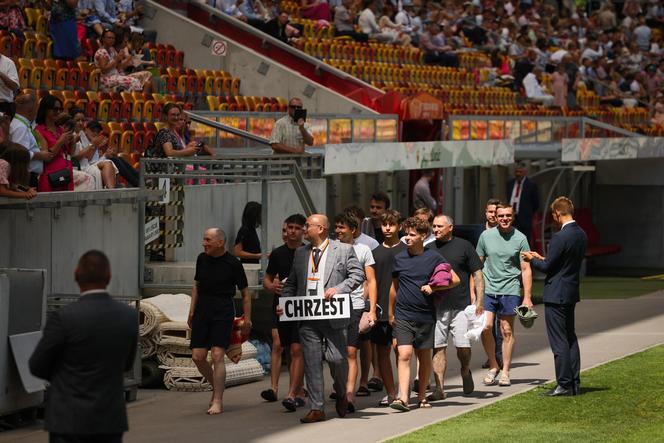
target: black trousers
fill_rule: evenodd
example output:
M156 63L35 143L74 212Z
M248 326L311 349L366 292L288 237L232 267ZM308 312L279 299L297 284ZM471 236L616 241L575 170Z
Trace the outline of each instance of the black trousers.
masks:
M115 434L63 434L49 433L49 443L122 443L123 433Z
M575 308L576 304L564 305L545 303L545 319L548 338L554 357L556 379L559 386L566 389L572 389L576 386L580 385L580 352L577 337L575 331Z

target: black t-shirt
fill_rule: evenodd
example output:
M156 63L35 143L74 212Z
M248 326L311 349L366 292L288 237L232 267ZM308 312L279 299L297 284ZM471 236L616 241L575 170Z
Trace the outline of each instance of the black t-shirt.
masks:
M436 319L435 309L433 301L433 295L426 295L421 292L421 287L427 284L436 267L447 261L438 253L426 248L421 255L412 255L406 250L396 255L393 272L393 277L398 279L398 287L396 299L395 314L396 319L422 323L435 323Z
M283 245L273 250L270 256L266 271L266 273L274 277L278 275L279 280L283 280L289 276L292 266L296 249L290 249L285 243Z
M248 284L244 269L240 261L230 253L227 252L221 256L215 257L202 253L197 257L195 279L198 284L198 294L202 297L215 297L226 298L230 300L234 297L236 290L241 290L247 288Z
M260 241L257 234L256 229L250 228L251 227L242 226L239 230L236 237L235 241L235 245L239 244L241 243L245 252L252 253L261 253L261 248ZM241 259L241 263L259 263L259 259Z
M374 267L377 284L378 304L382 309L382 314L378 320L381 321L387 321L388 317L389 301L389 293L392 281L392 273L394 265L394 256L408 247L402 241L395 246L389 249L382 244L372 250L373 257L375 262Z
M471 243L464 239L456 237L453 237L450 241L443 243L437 240L427 245L427 249L433 250L441 254L450 264L460 279L460 284L452 289L442 292L441 301L439 308L448 309L463 309L470 304L470 296L469 279L471 274L483 268L483 264Z

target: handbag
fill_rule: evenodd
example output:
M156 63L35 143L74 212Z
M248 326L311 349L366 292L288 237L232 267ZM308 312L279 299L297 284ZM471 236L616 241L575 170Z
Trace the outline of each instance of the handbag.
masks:
M67 167L59 170L52 172L48 174L48 181L52 189L66 188L71 182L72 178L71 172Z

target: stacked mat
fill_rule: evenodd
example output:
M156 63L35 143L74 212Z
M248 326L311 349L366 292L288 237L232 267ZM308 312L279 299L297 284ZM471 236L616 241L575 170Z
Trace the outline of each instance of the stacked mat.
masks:
M168 390L191 391L200 391L211 390L211 386L200 373L191 359L190 340L190 331L186 322L190 305L190 296L183 294L163 294L158 296L141 301L140 308L141 313L139 331L141 338L144 372L144 376L162 376L154 370L164 371L163 382ZM257 349L248 341L241 344L241 360L236 364L225 356L226 370L226 387L261 380L264 373L261 365L256 359ZM211 356L208 352L208 360L211 361Z

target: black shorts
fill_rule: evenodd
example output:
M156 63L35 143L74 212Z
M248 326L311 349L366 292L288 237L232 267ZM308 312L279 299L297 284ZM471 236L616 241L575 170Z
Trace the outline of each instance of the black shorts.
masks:
M364 334L360 334L359 329L359 325L364 309L352 309L350 317L350 321L347 330L347 346L355 347L356 348L360 348L361 342L370 339L369 333Z
M389 322L385 321L378 321L373 327L370 333L370 338L372 343L376 345L383 346L391 346L393 337L393 329Z
M397 342L397 346L406 345L411 345L416 349L432 349L434 345L434 323L423 323L397 319L394 332Z
M299 334L299 326L300 322L296 321L287 321L283 322L279 321L279 317L276 313L276 308L278 305L278 299L275 295L272 311L272 328L278 330L279 338L282 346L287 347L294 343L300 343Z
M191 349L198 348L204 348L209 349L214 346L228 349L230 342L234 318L235 318L235 309L233 299L229 297L219 297L199 296L192 321L192 328L190 346Z

